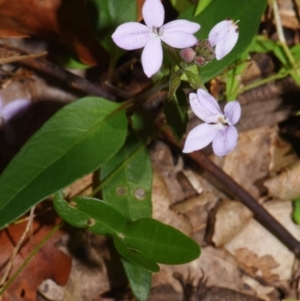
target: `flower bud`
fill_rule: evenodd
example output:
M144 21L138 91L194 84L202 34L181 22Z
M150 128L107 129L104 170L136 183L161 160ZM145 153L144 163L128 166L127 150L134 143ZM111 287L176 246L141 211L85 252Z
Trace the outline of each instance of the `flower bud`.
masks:
M185 48L180 51L180 55L182 59L189 63L192 62L196 54L194 50L191 48Z

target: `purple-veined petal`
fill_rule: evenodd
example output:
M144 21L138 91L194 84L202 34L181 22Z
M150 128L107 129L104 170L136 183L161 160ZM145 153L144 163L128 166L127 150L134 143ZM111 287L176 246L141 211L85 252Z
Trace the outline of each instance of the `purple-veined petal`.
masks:
M173 21L172 21L163 25L160 29L163 31L161 32L167 32L182 31L188 33L193 34L199 30L201 26L198 23L192 22L185 20L175 20Z
M236 29L232 27L228 33L225 39L224 39L219 43L217 44L215 49L216 59L219 60L220 60L225 56L232 50L236 43L238 39L239 33Z
M142 9L142 13L145 23L151 30L154 28L158 28L162 26L163 25L165 13L164 8L160 0L146 0L144 4Z
M32 102L26 99L19 99L11 102L4 106L0 113L0 114L3 118L5 122L7 122L15 116L23 114L27 110L31 103Z
M181 31L167 32L163 31L161 36L160 37L163 42L172 47L182 49L180 48L185 48L193 46L198 42L197 38L193 35L189 33L183 32L185 31Z
M156 73L160 68L162 64L163 58L163 52L161 42L159 38L159 37L152 39L146 44L144 49L142 53L141 59L144 72L148 77L150 77Z
M234 126L228 126L221 129L219 130L217 134L213 140L212 145L214 153L218 156L223 156L227 154L232 151L235 147L237 143L238 136L238 132Z
M192 92L189 96L190 104L193 111L196 115L198 117L204 121L208 123L217 123L219 118L224 116L223 115L217 102L208 92L202 89L198 89L197 94L193 93Z
M216 24L211 30L208 38L211 45L213 47L215 46L223 40L227 34L228 30L229 32L233 26L235 26L232 20L225 20Z
M128 22L118 26L118 27L114 33L113 32L112 38L116 45L123 49L128 50L143 48L147 42L151 39L151 33L150 29L146 26L142 24L135 22Z
M241 108L240 104L236 101L232 101L228 103L227 103L224 108L224 113L227 118L229 125L233 125L237 123L239 121L241 114Z
M197 126L189 132L187 137L185 143L183 151L185 153L189 153L194 151L199 150L207 146L217 135L219 130L218 129L216 125L206 124L208 123L203 123Z

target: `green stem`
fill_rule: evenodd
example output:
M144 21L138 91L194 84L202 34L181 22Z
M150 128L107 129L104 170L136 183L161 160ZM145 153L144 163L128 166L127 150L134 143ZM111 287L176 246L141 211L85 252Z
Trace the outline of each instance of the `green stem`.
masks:
M288 71L286 74L284 73L277 74L261 80L259 80L242 88L238 89L237 95L241 94L247 91L258 87L273 81L276 80L280 79L288 75Z
M276 0L272 0L274 16L275 20L276 28L278 35L279 40L282 47L289 61L292 66L295 64L295 60L288 46L287 45L283 31L277 2Z

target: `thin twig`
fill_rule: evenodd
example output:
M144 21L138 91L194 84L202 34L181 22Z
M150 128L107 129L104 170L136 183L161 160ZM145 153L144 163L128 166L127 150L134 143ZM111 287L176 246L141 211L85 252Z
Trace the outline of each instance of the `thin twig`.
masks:
M89 81L74 74L57 65L54 64L42 58L32 58L30 59L26 59L19 62L18 63L54 77L64 82L69 86L75 89L83 92L86 94L96 96L104 97L113 101L115 97L98 85L94 84ZM0 50L4 50L18 52L19 54L26 55L27 53L19 49L6 45L0 44Z
M29 262L35 255L51 237L60 229L63 224L62 222L52 228L51 230L42 240L31 252L24 261L21 265L13 275L6 283L0 291L0 296L4 295L3 294L16 278Z
M216 165L200 151L199 151L188 154L187 156L195 162L199 166L200 166L206 170L211 174L219 181L229 189L233 196L238 198L243 204L251 210L254 214L255 219L263 225L267 229L272 233L288 248L295 254L297 258L300 258L300 242L293 237L288 230L283 227L275 218L244 189L220 168ZM172 144L181 149L182 148L175 140L171 132L167 128L164 132L165 138ZM160 128L164 125L160 122L156 127Z
M11 52L13 53L8 53L7 57L4 53L4 57L0 52L0 65L5 64L13 63L27 59L38 58L46 56L49 53L45 52L37 53L33 54L21 55L18 53L17 53Z

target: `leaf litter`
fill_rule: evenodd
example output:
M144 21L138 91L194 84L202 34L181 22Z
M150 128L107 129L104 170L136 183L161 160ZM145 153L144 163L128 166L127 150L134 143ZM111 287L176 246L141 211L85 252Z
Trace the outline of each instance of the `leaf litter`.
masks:
M175 227L196 240L203 247L200 258L188 264L177 266L161 266L161 271L153 276L152 290L148 300L194 300L198 301L235 300L243 301L280 300L284 291L285 298L299 298L291 285L299 271L297 258L277 238L258 223L247 208L238 201L230 199L225 190L213 181L205 171L196 168L162 141L156 141L150 148L154 173L152 192L153 206L153 217ZM278 95L265 100L263 109L256 99L243 105L243 114L239 126L241 131L237 148L224 158L216 158L209 147L204 151L228 174L251 194L298 239L300 239L300 227L294 224L291 218L293 200L299 197L299 165L297 154L292 145L281 138L278 123L286 119L293 109L284 105L285 98ZM3 296L3 301L22 297L22 300L100 300L122 300L132 296L124 289L127 285L120 263L116 263L110 249L110 242L85 231L63 228L58 231L34 257ZM5 166L16 151L36 129L57 109L77 97L78 92L68 91L57 82L19 67L12 68L18 77L6 76L11 82L1 91L1 95L7 102L20 97L26 97L33 101L35 107L14 123L16 135L13 145L1 144L1 169ZM14 261L13 273L39 241L57 223L57 219L39 219L38 214L33 223L32 240L28 237ZM1 250L1 273L24 228L24 223L12 226L0 232ZM90 41L86 46L80 37L74 46L60 35L59 37L86 62L95 63L93 38L86 38ZM14 27L6 24L2 26L3 35L27 35L43 32L43 28ZM88 194L93 183L92 174L68 188L71 196L86 190ZM281 12L285 26L295 29L295 21L285 17L293 11L288 4ZM2 4L2 12L17 13L12 2ZM57 36L58 31L43 33L41 37ZM116 292L123 292L123 297L117 296ZM87 29L85 24L80 36ZM22 122L28 125L24 130ZM280 1L284 6L287 1ZM1 141L6 141L2 134ZM139 81L133 83L138 87Z

